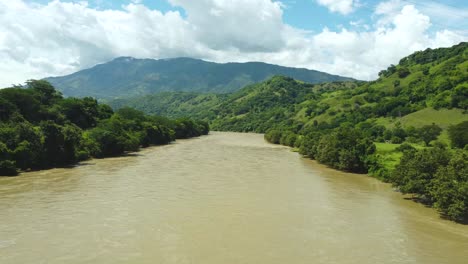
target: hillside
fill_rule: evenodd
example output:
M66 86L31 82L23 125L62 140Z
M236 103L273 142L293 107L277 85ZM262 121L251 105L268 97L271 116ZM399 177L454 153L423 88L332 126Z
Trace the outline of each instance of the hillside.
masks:
M219 115L213 122L213 128L218 129L252 130L265 133L265 129L254 128L260 123L268 122L273 118L280 121L307 126L321 123L333 126L337 126L344 122L358 123L365 121L369 121L389 127L394 126L398 121L407 127L412 126L418 127L420 123L427 124L435 123L444 128L451 124L449 120L460 122L468 119L468 115L461 112L468 110L468 46L466 42L450 48L423 51L402 59L400 64L396 66L390 66L387 70L382 71L378 80L371 82L337 82L312 86L286 78L277 83L274 79L260 84L245 88L227 98L223 103L218 106ZM414 115L419 120L412 122L406 122ZM444 117L439 117L439 111L446 113ZM245 124L252 123L253 127ZM297 96L293 101L291 97ZM415 114L419 112L427 114Z
M137 59L129 57L122 57L100 65L65 76L48 78L46 79L66 96L75 96L79 97L90 96L100 99L135 97L133 96L152 94L165 91L175 91L225 93L233 92L247 85L265 80L275 75L283 75L311 83L318 83L351 79L308 69L291 68L257 62L220 64L191 58L182 58L155 60L151 59Z
M461 43L451 48L421 51L402 59L399 65L391 65L388 69L381 71L379 79L371 82L335 82L313 85L294 80L292 78L276 76L264 82L247 86L236 92L224 96L193 93L170 93L112 101L110 105L117 108L128 105L149 113L162 114L174 117L193 116L210 120L214 129L224 130L264 132L273 126L282 123L293 123L301 127L308 127L319 124L335 127L344 122L358 123L366 121L389 128L399 123L406 127L418 127L434 123L446 129L449 125L467 120L468 116L464 113L468 108L468 58L467 43Z
M132 107L145 112L145 113L166 116L176 118L189 116L206 119L208 120L216 117L210 109L214 108L221 103L229 96L225 94L205 93L183 92L160 92L160 93L138 97L134 97L118 99L108 101L112 108L119 109L127 106Z

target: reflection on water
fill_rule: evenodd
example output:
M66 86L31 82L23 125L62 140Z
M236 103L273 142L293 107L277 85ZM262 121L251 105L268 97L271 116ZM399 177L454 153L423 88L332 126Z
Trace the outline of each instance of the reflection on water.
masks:
M369 177L337 172L300 157L286 148L265 143L261 134L212 133L212 135L196 139L181 141L175 144L147 149L134 156L89 161L86 166L27 173L15 178L0 178L0 263L260 263L465 263L468 258L468 227L440 219L436 212L421 205L404 199L387 185Z

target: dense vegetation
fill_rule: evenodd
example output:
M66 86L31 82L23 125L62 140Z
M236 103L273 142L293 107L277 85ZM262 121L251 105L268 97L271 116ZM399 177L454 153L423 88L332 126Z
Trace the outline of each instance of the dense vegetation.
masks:
M216 117L210 109L221 103L228 95L224 94L204 93L203 94L190 92L162 92L157 94L149 95L142 97L134 97L118 99L108 101L109 105L114 109L119 109L123 107L131 107L142 111L148 114L153 114L176 118L184 117L189 115L193 118L210 120Z
M316 71L305 69L291 68L257 62L220 64L196 59L185 58L167 59L158 60L123 57L67 76L48 78L51 83L66 96L74 96L81 97L90 96L100 99L122 98L146 95L166 91L204 92L223 93L236 91L248 84L263 81L275 75L283 75L292 77L296 79L313 83L318 83L351 79Z
M367 173L391 183L403 193L408 193L436 208L446 217L455 220L468 219L468 178L466 166L468 135L468 43L462 43L451 48L421 51L402 59L400 63L380 72L378 80L370 82L336 82L312 85L286 77L277 76L258 84L250 85L234 93L223 97L208 95L172 95L171 100L153 99L144 101L142 110L155 109L169 109L164 113L177 116L186 114L210 120L213 129L234 131L266 133L265 137L269 142L291 146L304 155L336 169L352 172ZM188 106L177 113L173 104ZM133 98L132 105L138 106L139 99ZM159 107L152 107L152 103L157 103Z
M196 122L189 119L182 119L172 120L157 116L149 116L140 111L130 108L123 108L114 113L110 106L103 104L98 104L95 99L88 97L82 99L72 98L65 98L46 81L29 81L26 87L14 87L0 90L0 175L7 176L17 175L19 170L41 169L69 165L93 157L98 158L121 155L128 151L136 151L141 147L146 147L152 145L166 144L178 138L187 138L207 134L209 129L207 122Z

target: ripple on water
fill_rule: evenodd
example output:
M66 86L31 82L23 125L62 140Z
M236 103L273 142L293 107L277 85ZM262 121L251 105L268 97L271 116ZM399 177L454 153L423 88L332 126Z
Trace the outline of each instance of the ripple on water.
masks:
M388 185L366 176L337 172L302 158L285 147L265 143L261 134L215 133L208 136L190 140L182 140L167 146L149 148L131 156L91 161L71 169L58 169L28 173L16 178L0 179L0 263L95 263L341 263L465 263L468 258L468 227L439 219L436 212L421 205L405 200Z

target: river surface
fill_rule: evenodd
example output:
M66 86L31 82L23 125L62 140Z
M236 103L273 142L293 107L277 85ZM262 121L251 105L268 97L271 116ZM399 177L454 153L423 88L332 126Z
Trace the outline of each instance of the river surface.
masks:
M126 157L89 161L75 168L51 170L27 173L15 178L0 178L0 264L55 263L131 263L262 264L331 263L348 264L405 263L468 264L468 227L440 219L435 211L405 199L388 185L366 176L342 173L324 167L301 157L287 148L265 143L261 134L211 133L211 135L195 139L179 141L171 145L150 148Z

